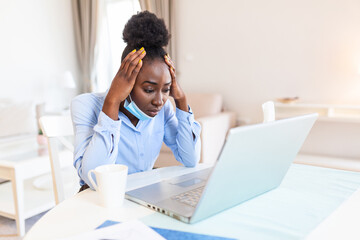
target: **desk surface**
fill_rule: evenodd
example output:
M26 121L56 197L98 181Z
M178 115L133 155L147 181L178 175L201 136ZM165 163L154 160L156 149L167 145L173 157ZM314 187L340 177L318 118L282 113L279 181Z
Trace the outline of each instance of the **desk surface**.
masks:
M61 203L42 217L25 236L25 240L52 239L69 236L94 229L106 220L125 221L137 219L150 226L227 237L250 239L303 239L331 214L360 187L360 173L309 166L293 164L281 185L276 189L198 223L190 225L178 221L129 201L125 201L123 207L118 209L107 209L100 206L97 197L97 193L91 190L87 190ZM127 190L132 189L165 179L207 167L202 164L193 169L177 166L129 175ZM360 237L360 229L355 234Z
M350 240L356 240L360 239L360 231L359 227L360 219L360 190L357 190L354 194L337 209L324 221L315 229L311 232L307 238L307 240L320 240L318 239L335 240L343 239Z

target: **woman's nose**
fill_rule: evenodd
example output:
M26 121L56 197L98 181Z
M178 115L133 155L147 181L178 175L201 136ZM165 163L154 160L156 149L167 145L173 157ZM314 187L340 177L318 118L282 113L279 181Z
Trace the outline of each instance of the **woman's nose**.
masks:
M164 102L162 96L162 95L163 94L159 93L155 95L152 101L152 104L156 106L162 106Z

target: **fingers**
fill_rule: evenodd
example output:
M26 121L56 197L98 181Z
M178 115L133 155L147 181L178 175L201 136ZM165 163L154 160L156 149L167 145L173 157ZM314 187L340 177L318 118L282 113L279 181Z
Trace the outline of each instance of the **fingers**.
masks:
M120 65L120 70L124 69L125 65L129 58L135 54L136 53L136 49L135 49L129 53L124 59L122 62L121 67Z
M128 78L129 77L133 74L132 73L139 63L143 61L139 61L141 60L145 57L146 53L144 49L145 48L142 48L135 52L132 52L132 55L130 56L129 57L125 63L124 61L124 68L125 74ZM130 53L128 54L130 55Z
M135 55L136 55L137 52L135 48L134 50L129 53L124 59L122 62L121 66L120 67L119 71L125 69L128 62L129 62L129 58L130 59Z
M136 79L137 76L140 71L141 68L143 64L143 61L140 59L138 63L132 72L130 76L130 79Z
M171 74L172 79L175 79L176 78L174 64L168 55L168 54L164 56L165 61L169 67L169 70Z
M170 69L171 76L174 81L176 79L176 75L175 70L172 66Z
M165 60L165 61L168 65L168 66L174 70L175 71L174 63L173 62L169 56L168 54L164 56Z

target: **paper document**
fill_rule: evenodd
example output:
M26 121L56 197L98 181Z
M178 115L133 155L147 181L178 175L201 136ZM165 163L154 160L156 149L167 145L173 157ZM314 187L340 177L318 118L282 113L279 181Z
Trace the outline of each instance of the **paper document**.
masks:
M164 240L164 238L152 229L141 222L137 220L133 221L130 221L113 225L108 227L101 228L96 230L84 233L66 238L60 239L63 240L93 240L141 240L145 239L150 240Z

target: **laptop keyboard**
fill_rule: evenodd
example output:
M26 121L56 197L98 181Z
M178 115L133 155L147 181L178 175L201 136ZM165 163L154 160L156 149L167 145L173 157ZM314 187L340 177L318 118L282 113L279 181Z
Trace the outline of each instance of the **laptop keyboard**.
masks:
M198 188L185 192L172 197L171 199L175 200L180 202L191 206L194 207L196 206L199 200L203 190L205 186L203 186Z

